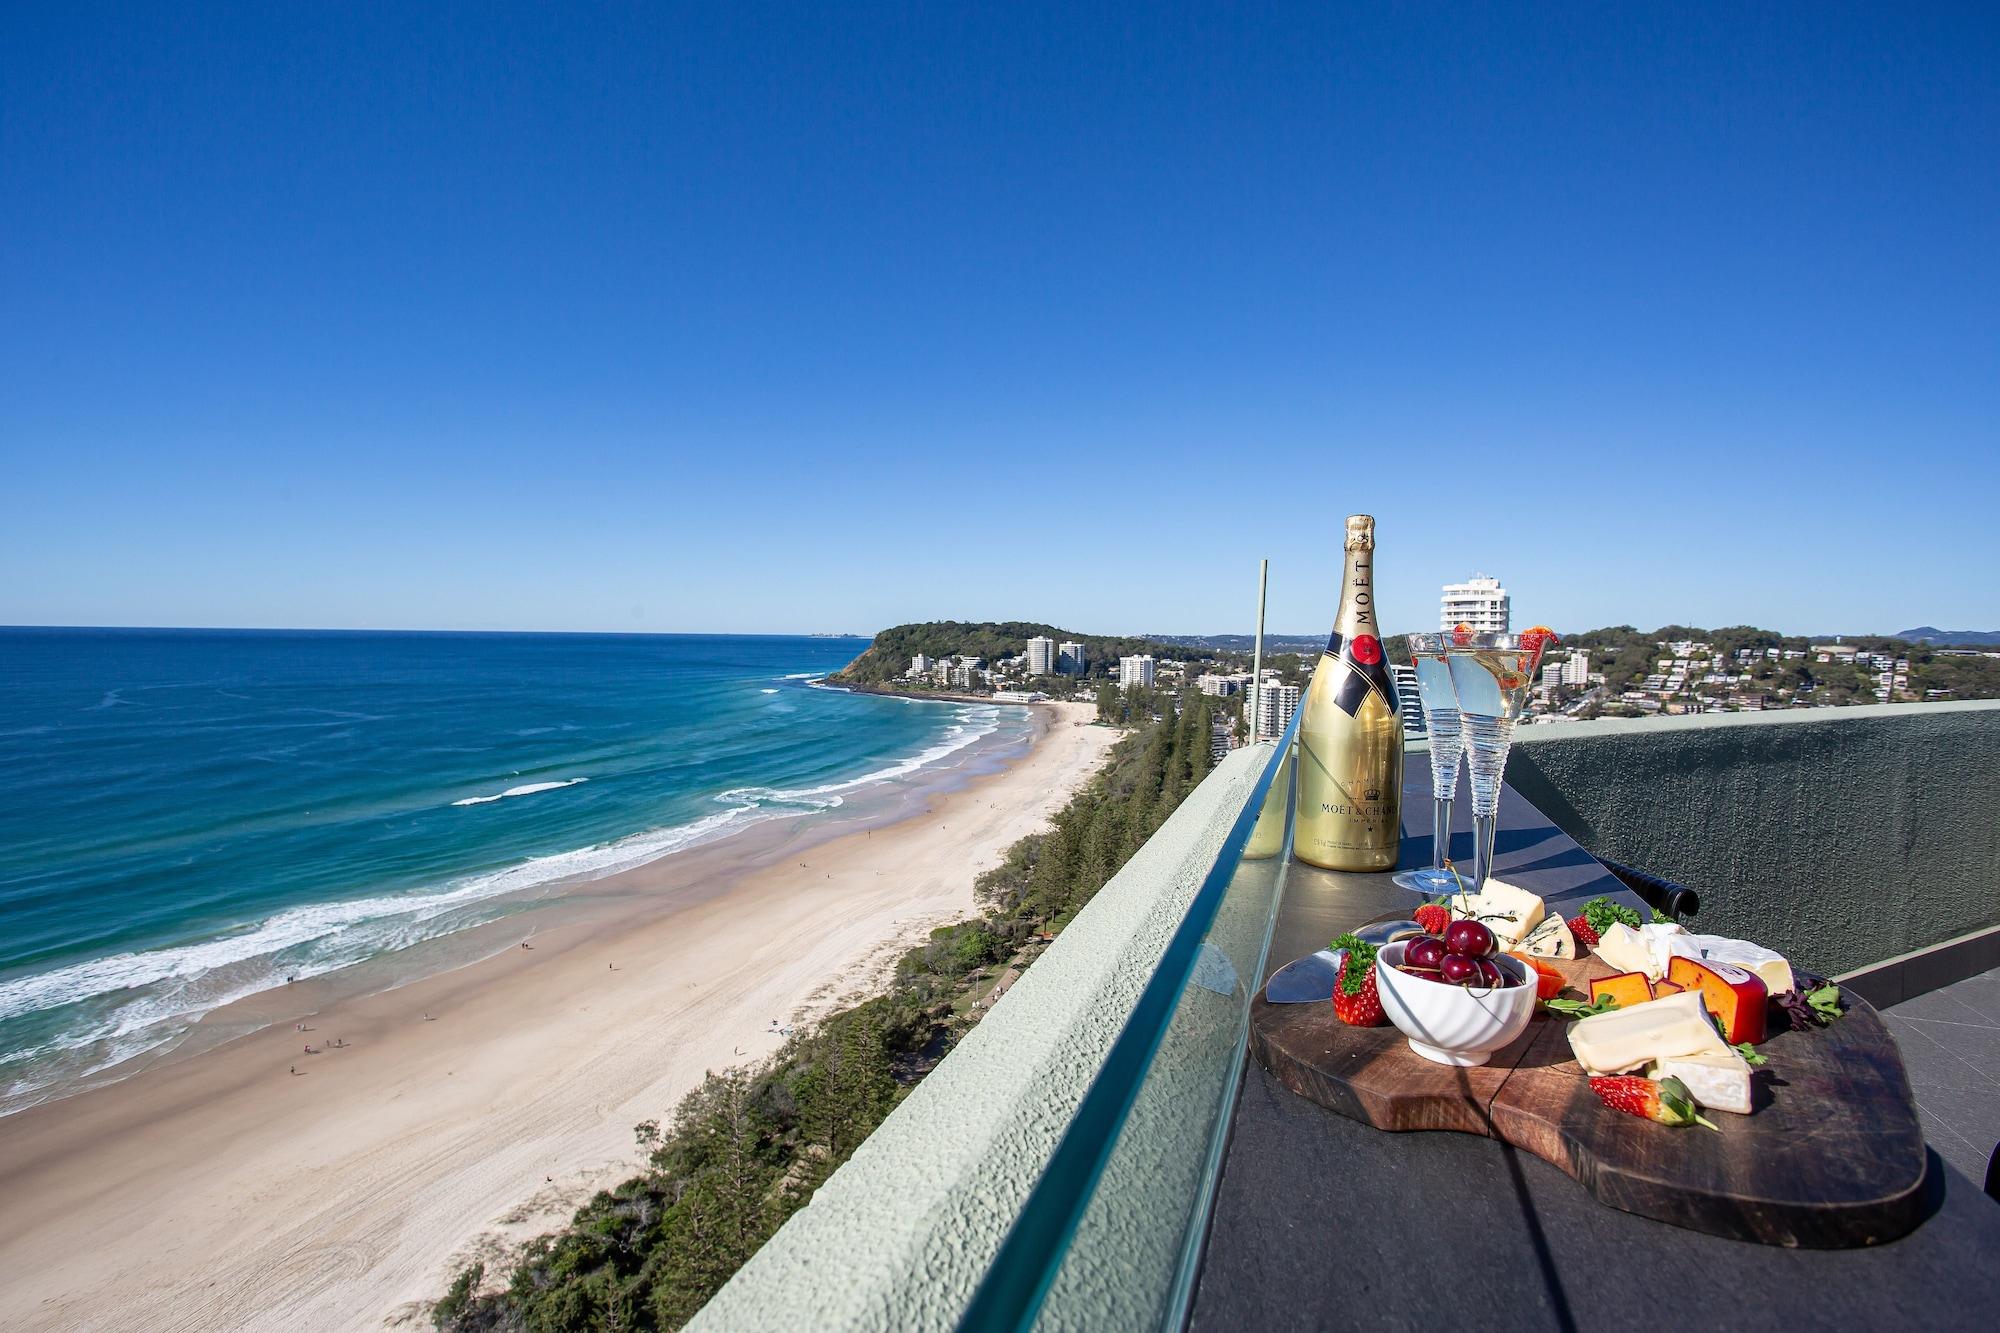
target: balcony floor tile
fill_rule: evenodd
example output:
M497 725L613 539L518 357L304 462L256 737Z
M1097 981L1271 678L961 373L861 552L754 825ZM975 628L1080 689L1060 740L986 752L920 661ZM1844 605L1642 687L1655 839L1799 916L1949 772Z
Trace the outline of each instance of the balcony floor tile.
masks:
M1883 1014L1902 1052L1928 1142L1938 1154L1975 1181L1982 1180L2000 1139L2000 1024L1991 1017L2000 1007L2000 970L1977 976L1889 1007Z

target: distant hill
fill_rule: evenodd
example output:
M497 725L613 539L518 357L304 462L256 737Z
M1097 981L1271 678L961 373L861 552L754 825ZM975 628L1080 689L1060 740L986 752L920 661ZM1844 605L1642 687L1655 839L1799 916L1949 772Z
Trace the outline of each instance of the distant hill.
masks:
M1895 637L1913 642L1925 642L1935 646L1958 647L2000 645L2000 631L1941 630L1931 625L1899 632Z
M1084 647L1087 677L1115 676L1119 657L1147 653L1162 658L1182 660L1210 655L1198 646L1143 638L1091 635L1033 622L964 622L946 621L899 625L879 632L868 649L829 680L881 685L901 678L918 653L937 659L961 654L981 657L988 662L1022 653L1029 638L1046 637L1061 642L1080 642Z
M1144 637L1153 642L1214 651L1251 652L1256 644L1254 635L1237 634L1191 635L1148 634ZM1283 635L1266 633L1265 642L1266 652L1319 652L1326 643L1327 635Z

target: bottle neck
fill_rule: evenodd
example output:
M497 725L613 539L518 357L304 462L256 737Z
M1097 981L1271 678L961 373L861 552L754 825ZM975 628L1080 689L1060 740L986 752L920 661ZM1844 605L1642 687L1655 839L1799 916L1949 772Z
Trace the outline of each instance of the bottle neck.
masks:
M1373 553L1372 549L1351 549L1346 551L1340 597L1328 651L1336 651L1335 645L1344 642L1350 643L1358 636L1365 635L1379 638L1380 632L1376 616L1372 585Z

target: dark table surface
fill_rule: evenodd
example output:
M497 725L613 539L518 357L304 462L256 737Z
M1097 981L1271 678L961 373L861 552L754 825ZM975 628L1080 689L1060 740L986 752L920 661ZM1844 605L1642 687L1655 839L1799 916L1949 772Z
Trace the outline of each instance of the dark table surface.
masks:
M1927 1180L1928 1220L1904 1240L1867 1250L1804 1251L1741 1243L1684 1230L1602 1206L1556 1167L1491 1139L1455 1133L1384 1133L1334 1114L1284 1088L1251 1060L1236 1109L1189 1324L1198 1330L1317 1328L1587 1329L1623 1326L1738 1328L1763 1320L1787 1328L2000 1328L2000 1205L1932 1152ZM1637 902L1601 864L1509 789L1503 793L1494 875L1544 896L1563 915L1600 892ZM1328 873L1294 862L1289 869L1266 972L1323 947L1339 931L1418 901L1379 875ZM1403 866L1427 865L1431 856L1429 771L1419 759L1405 781ZM1453 862L1470 867L1471 835L1463 798L1454 812Z

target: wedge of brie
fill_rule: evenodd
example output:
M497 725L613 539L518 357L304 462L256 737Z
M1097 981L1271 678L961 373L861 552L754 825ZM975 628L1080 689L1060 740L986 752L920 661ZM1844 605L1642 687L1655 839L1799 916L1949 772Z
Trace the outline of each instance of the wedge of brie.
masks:
M1592 946L1593 952L1608 966L1619 972L1640 972L1656 982L1665 974L1665 962L1656 961L1645 937L1639 930L1615 921L1602 934L1598 942Z
M1757 975L1765 984L1768 994L1774 996L1796 988L1795 978L1787 960L1777 952L1751 942L1717 935L1699 935L1682 933L1665 937L1659 942L1667 955L1676 954L1697 960L1711 960L1733 964Z
M1593 1075L1617 1074L1672 1057L1732 1053L1707 1018L1700 994L1691 991L1577 1020L1567 1032L1573 1054L1586 1073Z
M1676 1077L1685 1085L1697 1103L1707 1109L1748 1115L1752 1111L1750 1067L1740 1054L1731 1050L1726 1052L1709 1051L1691 1055L1660 1058L1648 1068L1649 1077Z

